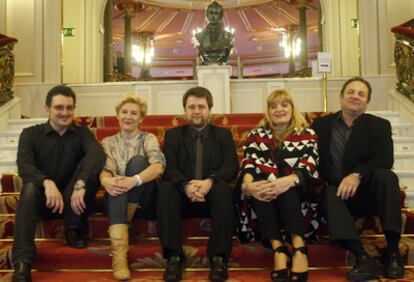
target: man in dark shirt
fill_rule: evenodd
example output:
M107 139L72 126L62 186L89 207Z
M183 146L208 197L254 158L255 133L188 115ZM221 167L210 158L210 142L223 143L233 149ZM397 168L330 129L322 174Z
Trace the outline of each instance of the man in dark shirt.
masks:
M230 257L232 246L234 211L232 196L232 191L228 183L235 178L238 170L238 162L231 131L209 124L208 120L213 104L211 93L204 87L196 87L188 90L183 97L183 105L188 124L171 129L165 134L164 149L166 160L166 169L158 191L157 210L158 230L164 256L167 260L166 270L164 276L164 281L179 281L182 275L181 271L184 264L184 255L180 229L182 216L190 217L194 216L211 217L211 231L207 251L211 266L210 281L224 281L228 278L227 262Z
M375 262L369 257L362 244L354 223L354 217L369 215L377 215L380 219L387 243L385 254L384 276L388 278L400 278L404 276L404 266L400 257L399 244L402 224L400 195L398 178L391 170L393 163L393 143L391 135L391 126L388 120L365 113L366 109L371 97L371 85L365 80L357 76L345 82L340 94L341 111L318 119L312 125L318 136L320 157L320 165L319 169L321 176L327 183L324 193L324 204L326 210L331 240L338 243L353 253L356 258L356 262L352 270L348 272L347 279L357 281L375 279L379 273L379 269Z
M48 122L26 128L20 135L17 158L18 171L24 183L16 213L16 219L14 233L13 254L12 259L15 270L12 281L31 281L31 268L36 250L34 239L36 226L41 219L60 218L65 218L65 235L68 245L75 248L85 248L86 244L81 231L86 224L88 208L93 200L99 187L98 175L104 165L105 155L102 148L88 128L76 126L73 122L76 98L72 89L66 86L56 86L49 91L46 98L46 108L49 118Z

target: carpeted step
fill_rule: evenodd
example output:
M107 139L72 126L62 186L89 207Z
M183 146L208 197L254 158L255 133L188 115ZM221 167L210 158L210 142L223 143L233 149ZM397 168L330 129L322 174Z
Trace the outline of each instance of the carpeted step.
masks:
M52 281L57 282L71 282L75 281L90 282L105 282L114 281L110 269L91 272L72 271L68 272L34 272L32 275L33 281L42 282L48 282ZM269 282L270 270L238 270L229 269L229 281L234 282L250 282L254 281L259 282ZM348 281L345 279L346 269L324 269L322 270L310 270L308 282L343 282ZM131 276L131 281L157 282L162 281L163 271L147 270L149 271L132 271ZM183 281L192 282L208 281L209 270L195 271L188 270L183 273ZM0 275L0 281L11 281L12 273L4 273ZM402 282L413 280L398 280ZM388 281L382 279L379 281Z
M89 242L88 248L84 249L76 249L65 246L64 240L50 240L37 242L37 254L34 268L44 271L48 271L56 269L105 269L111 267L111 253L110 240L94 240ZM238 268L242 267L259 268L266 268L271 269L273 265L273 254L271 250L263 248L259 243L240 244L234 240L232 255L229 263L229 267ZM310 267L340 267L353 264L352 256L348 256L347 252L341 248L332 245L326 240L322 240L316 244L308 244L309 262ZM165 262L162 257L161 248L158 240L139 240L138 242L131 245L128 254L130 267L134 269L153 268L164 268ZM208 268L209 265L206 253L207 240L184 240L184 250L186 257L186 267L195 268ZM365 247L371 256L380 260L386 241L382 238L365 238L364 243ZM0 269L10 269L11 246L12 242L1 242L0 249ZM409 251L406 242L406 238L403 238L401 251L408 265L412 265L414 261L408 255Z
M48 282L52 281L57 282L71 282L75 281L90 282L106 282L113 281L112 274L110 269L104 269L91 272L74 271L44 272L34 272L32 275L33 281L40 282ZM239 270L229 269L229 281L234 282L269 282L270 270ZM309 272L308 282L346 282L346 275L347 269L311 269ZM147 270L149 271L132 271L131 276L131 281L157 282L162 281L163 272L161 271ZM208 281L209 270L197 271L193 271L190 269L183 273L183 281L192 282ZM378 282L389 282L393 281L404 282L410 282L414 281L414 269L407 269L406 278L397 280L381 278L378 280L372 280ZM0 273L1 281L11 281L12 273Z
M48 271L56 269L103 269L111 267L111 249L109 240L97 240L90 242L88 248L84 249L75 249L66 246L63 241L45 241L37 242L37 254L34 268L44 271ZM251 243L242 245L234 241L232 256L229 262L229 267L239 268L242 267L257 267L270 269L273 265L273 255L272 251L264 248L258 243ZM142 240L131 246L128 254L129 258L130 267L135 269L150 268L163 268L166 264L162 257L160 245L158 240ZM325 240L315 245L309 245L309 256L310 266L317 267L323 266L327 267L342 266L346 265L346 252L342 249L331 245ZM209 264L206 255L206 250L207 240L184 240L184 249L186 257L186 267L195 268L208 268ZM3 242L0 248L0 253L3 256L0 261L0 269L6 269L10 268L10 262L11 242Z

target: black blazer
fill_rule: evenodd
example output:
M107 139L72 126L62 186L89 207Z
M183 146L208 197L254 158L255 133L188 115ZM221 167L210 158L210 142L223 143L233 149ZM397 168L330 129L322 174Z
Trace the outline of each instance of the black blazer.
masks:
M237 176L238 170L238 163L237 156L231 132L227 129L215 126L210 124L205 142L203 148L203 172L202 179L211 178L215 181L220 181L230 182ZM164 152L166 159L166 168L163 177L164 180L169 181L176 185L182 191L184 183L193 179L195 154L194 150L195 146L195 141L191 134L191 129L189 125L184 125L170 129L166 134L164 141Z
M373 171L380 168L385 169L391 169L394 161L393 150L393 143L391 130L391 126L388 120L369 114L362 114L356 121L351 134L345 146L343 165L344 170L342 175L348 175L353 172L359 172L362 176L362 183L369 181ZM330 162L329 150L331 134L332 122L340 112L316 119L312 126L318 136L319 145L320 161L319 171L322 178L327 181L328 166Z

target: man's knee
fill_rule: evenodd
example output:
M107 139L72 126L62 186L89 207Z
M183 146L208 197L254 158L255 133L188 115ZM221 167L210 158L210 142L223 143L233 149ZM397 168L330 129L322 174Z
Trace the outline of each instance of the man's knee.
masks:
M396 174L391 170L387 169L376 169L372 174L372 176L373 180L380 181L389 181L398 182L398 178Z
M148 161L144 156L139 155L135 155L129 160L126 166L125 173L126 176L131 176L136 174L142 171L149 166Z
M219 181L215 183L214 183L210 191L214 199L221 201L225 201L232 202L233 196L233 192L228 183L223 181Z
M165 201L169 201L174 199L180 193L177 188L173 183L169 182L163 182L158 185L158 189L156 193L157 197L157 200L162 202Z
M38 187L32 183L27 183L25 184L24 184L21 192L19 202L23 203L39 200L42 194L43 190L42 188Z
M375 189L383 190L384 189L390 189L395 192L399 192L399 182L398 177L393 171L386 169L378 169L373 172L372 177L372 181L373 185L376 185Z

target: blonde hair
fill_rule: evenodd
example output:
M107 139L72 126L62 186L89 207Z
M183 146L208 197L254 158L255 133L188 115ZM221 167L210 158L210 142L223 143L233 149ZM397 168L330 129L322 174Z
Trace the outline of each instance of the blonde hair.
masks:
M296 131L298 134L302 132L305 127L307 127L307 123L305 119L297 110L293 102L293 100L289 92L284 89L276 90L270 93L267 98L267 105L265 111L265 116L263 120L260 125L262 126L266 126L272 129L275 129L275 126L272 121L269 114L269 109L271 105L283 101L287 102L291 105L292 109L292 115L290 123L288 127L282 136L280 136L281 142L289 135Z
M140 112L141 118L144 118L146 116L147 110L147 105L146 101L136 96L132 93L128 93L126 97L122 98L122 100L120 100L116 106L116 114L119 114L120 110L123 105L127 103L131 103L135 104L140 108Z

